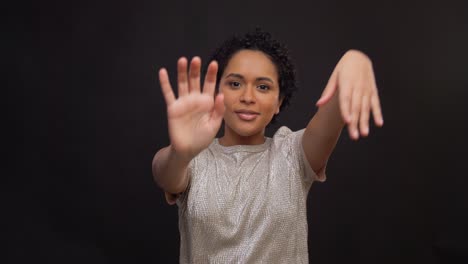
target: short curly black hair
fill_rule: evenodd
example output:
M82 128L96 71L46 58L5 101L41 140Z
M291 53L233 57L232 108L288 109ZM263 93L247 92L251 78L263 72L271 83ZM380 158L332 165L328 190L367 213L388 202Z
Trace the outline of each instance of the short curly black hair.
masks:
M280 96L283 100L280 108L280 112L289 105L291 97L297 89L296 70L288 48L277 40L272 38L271 34L258 27L253 30L254 31L248 32L243 36L235 35L223 42L214 52L208 62L213 60L217 61L219 66L217 74L217 81L216 88L218 91L220 80L228 63L233 56L233 55L242 50L254 50L263 52L270 58L275 65L278 73L278 80L280 91ZM272 119L271 123L276 122L276 114Z

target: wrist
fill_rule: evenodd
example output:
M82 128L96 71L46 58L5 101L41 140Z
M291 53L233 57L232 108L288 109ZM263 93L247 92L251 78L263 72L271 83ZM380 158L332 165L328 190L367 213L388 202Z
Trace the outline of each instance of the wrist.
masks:
M343 119L339 103L339 91L337 91L332 97L329 102L328 102L324 105L320 107L318 113L320 113L320 116L325 116L328 122L334 124L336 125L334 126L339 126L343 127L346 125L346 121Z

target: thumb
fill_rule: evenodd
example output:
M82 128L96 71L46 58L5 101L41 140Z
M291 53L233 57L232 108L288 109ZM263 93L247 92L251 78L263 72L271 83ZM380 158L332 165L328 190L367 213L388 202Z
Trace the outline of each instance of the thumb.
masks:
M214 109L212 113L212 119L220 122L223 117L225 109L224 102L224 96L222 93L218 93L220 94L216 95L214 107Z
M324 105L331 99L337 88L337 70L334 70L319 100L317 101L316 106L320 106L319 107Z

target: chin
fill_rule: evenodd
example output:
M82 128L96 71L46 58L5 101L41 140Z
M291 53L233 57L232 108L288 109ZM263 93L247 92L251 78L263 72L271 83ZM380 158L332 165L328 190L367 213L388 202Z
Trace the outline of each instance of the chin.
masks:
M240 136L244 137L248 137L256 135L263 132L264 130L264 128L255 126L255 127L247 125L248 124L242 124L240 125L234 126L230 126L231 130L232 130L237 134Z
M259 131L243 130L239 131L238 129L237 131L235 131L239 136L246 137L250 137L258 134L259 133L261 132Z

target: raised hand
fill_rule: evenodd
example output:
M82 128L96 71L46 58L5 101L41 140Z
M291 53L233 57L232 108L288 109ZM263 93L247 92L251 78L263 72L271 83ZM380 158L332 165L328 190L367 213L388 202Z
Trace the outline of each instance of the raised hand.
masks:
M159 72L160 83L167 107L168 123L169 134L172 148L176 153L188 160L193 158L210 144L216 135L220 127L224 112L224 99L221 93L216 96L214 96L218 66L215 61L211 62L208 67L203 86L203 90L201 90L200 80L201 58L195 57L191 60L189 72L187 74L187 59L182 57L178 61L177 65L178 79L178 98L176 98L173 92L166 69L162 68Z
M379 97L371 61L366 55L358 51L350 50L341 58L333 72L326 87L317 103L319 107L327 103L331 99L335 92L338 92L340 112L345 123L347 124L350 137L355 140L359 139L359 136L367 137L369 133L369 120L371 111L375 124L379 127L383 126L383 120Z

